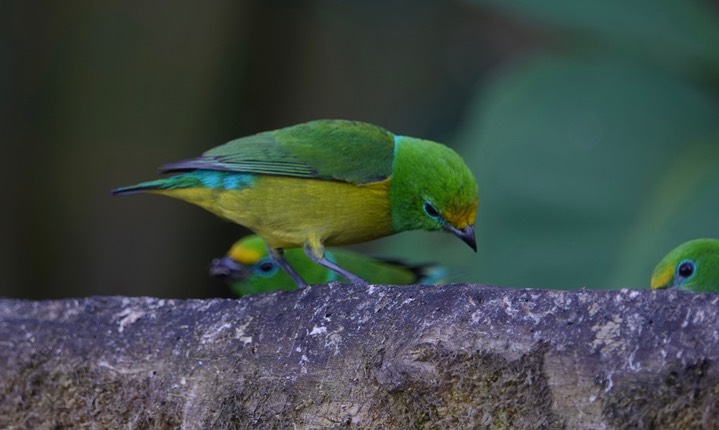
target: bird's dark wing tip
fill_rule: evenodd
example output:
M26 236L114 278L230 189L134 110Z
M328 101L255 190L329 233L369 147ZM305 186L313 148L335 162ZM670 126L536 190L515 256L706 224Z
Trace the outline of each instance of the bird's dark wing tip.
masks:
M165 164L160 167L160 173L167 173L180 172L200 169L213 170L218 170L220 163L213 159L203 158L194 158Z

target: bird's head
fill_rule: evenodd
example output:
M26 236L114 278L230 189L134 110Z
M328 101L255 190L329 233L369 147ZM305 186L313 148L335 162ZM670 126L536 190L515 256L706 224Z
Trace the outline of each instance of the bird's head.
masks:
M469 168L458 154L446 146L434 142L408 137L397 136L395 140L395 156L390 191L393 227L397 232L409 230L441 230L454 234L476 251L476 242L474 229L478 200L477 183Z
M248 237L238 240L230 249L225 257L214 259L211 263L209 269L210 275L216 277L223 278L229 281L237 281L241 282L257 278L268 278L274 276L279 270L277 263L270 258L267 253L264 241L257 236L248 236Z
M683 243L671 251L658 263L653 272L650 285L652 289L677 288L694 292L719 291L719 240L711 239L696 239Z

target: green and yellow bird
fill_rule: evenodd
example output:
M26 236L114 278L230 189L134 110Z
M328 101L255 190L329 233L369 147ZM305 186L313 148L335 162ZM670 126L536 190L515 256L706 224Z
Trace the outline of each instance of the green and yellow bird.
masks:
M214 259L209 268L210 275L226 280L236 295L240 296L282 290L296 290L297 285L288 274L281 270L276 262L268 256L266 244L259 236L251 235L236 241L224 257ZM355 252L338 249L326 249L325 254L326 258L373 284L393 284L397 285L418 284L433 284L443 281L447 271L444 267L434 264L409 265L395 260L368 257ZM289 263L305 281L311 284L321 284L333 281L347 282L335 272L312 262L300 248L286 249L284 256Z
M197 158L167 164L160 169L177 175L114 190L115 194L150 192L180 199L200 206L221 217L247 227L266 241L270 255L300 287L306 284L283 256L283 248L303 247L311 260L356 283L367 283L325 257L324 246L354 244L409 230L442 230L456 235L476 251L474 225L478 201L477 182L460 156L448 147L432 141L396 135L376 125L346 120L317 120L237 139L207 151Z
M658 264L653 272L650 285L652 289L676 288L694 292L719 292L719 239L696 239L681 244L666 255Z

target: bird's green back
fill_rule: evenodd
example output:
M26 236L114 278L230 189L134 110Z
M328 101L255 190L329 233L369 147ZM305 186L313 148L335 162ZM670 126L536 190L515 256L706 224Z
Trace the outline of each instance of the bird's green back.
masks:
M341 181L357 184L364 184L383 180L391 175L394 152L394 135L385 129L371 124L346 120L317 120L293 126L240 138L206 151L200 157L164 165L161 170L168 172L199 169L286 176Z

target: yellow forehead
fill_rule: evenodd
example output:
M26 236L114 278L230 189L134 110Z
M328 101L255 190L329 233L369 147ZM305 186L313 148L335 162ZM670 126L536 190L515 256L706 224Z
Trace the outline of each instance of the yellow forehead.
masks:
M475 221L478 204L478 196L472 204L459 209L448 210L441 214L445 220L449 222L453 226L459 229L465 228L469 225L473 225Z
M241 243L237 243L229 250L228 255L230 258L238 263L245 265L251 265L257 263L264 255L261 250L255 249L248 247Z
M653 274L651 281L651 289L655 289L654 290L667 287L672 279L674 274L674 270L673 266L668 265Z

